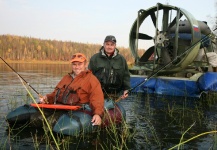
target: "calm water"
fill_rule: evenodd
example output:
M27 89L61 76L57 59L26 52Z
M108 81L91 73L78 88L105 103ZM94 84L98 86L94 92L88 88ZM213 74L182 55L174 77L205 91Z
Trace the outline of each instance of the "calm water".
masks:
M210 131L216 130L217 114L216 116L217 106L215 103L215 97L211 97L211 102L204 99L192 99L173 97L150 95L138 93L133 93L125 100L121 101L122 106L125 108L127 115L126 122L129 129L128 138L123 149L137 150L144 149L168 149L199 134ZM19 130L9 134L7 122L5 122L5 115L13 109L23 104L32 102L27 93L27 91L18 77L12 70L3 63L0 63L0 146L8 150L10 144L13 148L11 149L35 149L33 137L40 135L43 135L43 131L33 129L25 128L25 130ZM62 65L22 64L10 64L25 80L41 94L43 95L52 91L62 76L71 71L71 65ZM179 149L216 149L217 147L216 134L206 134L195 139L187 143ZM77 149L101 149L97 146L101 144L93 144L95 139L90 136L89 140L81 142L76 140L72 145L76 145L81 144L75 148ZM42 149L48 149L45 143L41 142L39 147ZM33 90L29 89L32 95L37 99L37 95ZM108 140L108 136L105 135L101 140L103 140ZM100 141L95 141L95 143L100 143ZM93 137L98 135L92 134ZM107 148L108 149L116 149L114 148Z

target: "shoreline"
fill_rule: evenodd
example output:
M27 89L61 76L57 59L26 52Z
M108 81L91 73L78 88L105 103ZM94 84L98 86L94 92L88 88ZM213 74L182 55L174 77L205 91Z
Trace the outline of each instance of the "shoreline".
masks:
M30 63L35 64L70 64L70 62L68 61L58 61L44 60L43 61L37 60L28 60L30 61L26 60L17 60L19 61L15 60L17 61L13 60L5 59L4 58L5 62L2 60L0 60L0 63L6 63L4 62L11 63L28 63L32 64Z
M5 63L5 62L10 64L11 63L17 63L32 64L65 64L63 65L67 64L71 64L71 62L69 61L57 61L45 60L39 61L41 60L19 60L17 61L8 59L4 59L4 61L0 59L0 65L1 63ZM131 68L133 63L129 62L127 62L129 68Z

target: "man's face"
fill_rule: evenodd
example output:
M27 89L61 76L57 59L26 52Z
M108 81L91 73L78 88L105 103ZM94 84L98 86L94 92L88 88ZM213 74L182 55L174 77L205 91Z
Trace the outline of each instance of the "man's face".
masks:
M104 43L104 48L106 53L109 55L113 54L116 47L116 43L115 43L111 41L108 41Z
M86 62L76 62L78 61L72 63L72 70L76 76L81 73L81 72L86 70Z

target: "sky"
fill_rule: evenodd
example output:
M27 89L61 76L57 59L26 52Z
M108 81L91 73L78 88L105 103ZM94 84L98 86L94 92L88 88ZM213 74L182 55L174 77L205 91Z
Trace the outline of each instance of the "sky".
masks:
M214 25L214 18L217 14L216 0L111 0L107 1L103 0L0 0L0 35L6 34L30 37L43 39L67 41L94 44L102 44L106 35L114 35L117 40L117 46L129 47L129 34L132 26L137 17L137 12L141 9L145 10L156 5L158 3L167 4L185 9L190 13L198 20L207 21L211 29Z

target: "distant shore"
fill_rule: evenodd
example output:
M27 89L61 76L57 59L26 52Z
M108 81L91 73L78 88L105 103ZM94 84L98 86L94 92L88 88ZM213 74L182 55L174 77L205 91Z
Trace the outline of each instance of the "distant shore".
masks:
M11 60L3 59L8 63L26 63L41 64L70 64L70 62L68 61L57 61L43 60L44 61L38 60L18 60L20 61ZM0 63L4 63L5 62L0 59Z
M21 63L36 64L71 64L70 61L58 61L44 60L43 61L37 60L18 60L20 61L10 60L4 59L6 62L10 64L11 63ZM129 68L131 68L132 67L132 63L131 62L127 62ZM4 63L5 62L0 59L0 63Z

